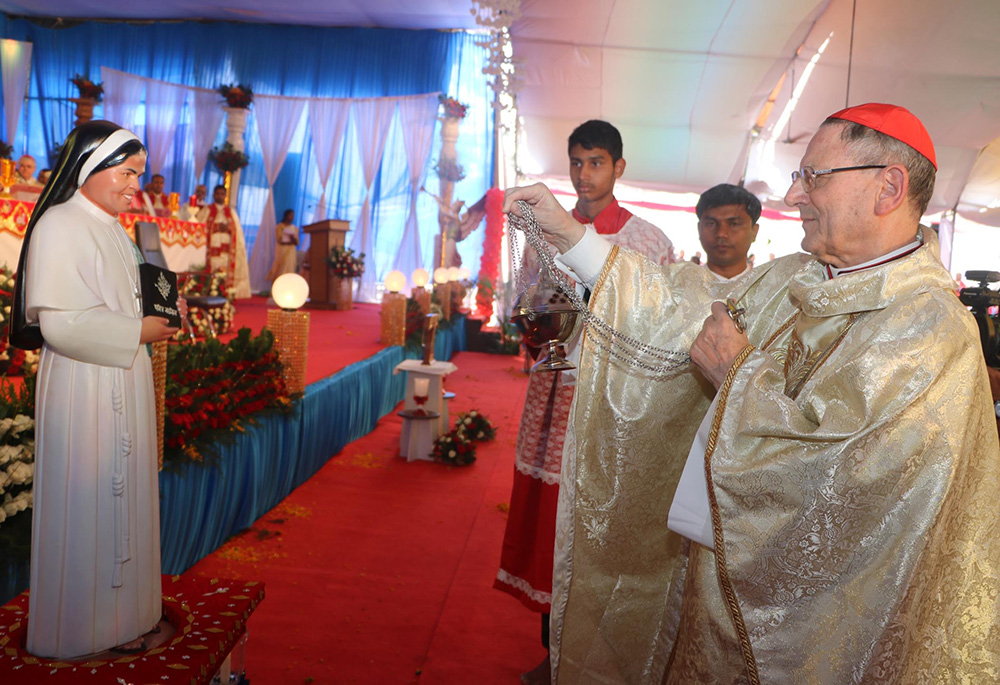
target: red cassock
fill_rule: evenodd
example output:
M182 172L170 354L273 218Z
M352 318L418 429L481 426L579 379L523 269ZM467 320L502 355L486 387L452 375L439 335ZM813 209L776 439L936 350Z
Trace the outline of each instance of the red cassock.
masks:
M518 435L513 486L499 569L494 587L512 595L533 611L546 613L550 611L557 507L562 456L574 386L564 384L561 372L540 372L530 376ZM629 237L623 244L637 249L658 263L669 263L672 254L670 242L658 229L640 219L614 201L591 222L573 209L573 217L582 224L593 223L599 234L616 235L633 219Z

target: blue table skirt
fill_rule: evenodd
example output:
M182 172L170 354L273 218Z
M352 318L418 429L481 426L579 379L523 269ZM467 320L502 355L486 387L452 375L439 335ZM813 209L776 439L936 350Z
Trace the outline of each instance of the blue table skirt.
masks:
M293 415L261 418L237 436L236 442L223 446L217 467L187 465L179 473L160 473L161 552L163 573L180 574L221 545L228 537L247 527L285 498L295 488L307 480L350 442L371 432L380 418L390 412L405 396L405 374L393 375L393 369L406 358L418 356L395 345L308 386ZM450 328L439 328L435 340L435 358L446 360L466 348L465 317L458 316Z

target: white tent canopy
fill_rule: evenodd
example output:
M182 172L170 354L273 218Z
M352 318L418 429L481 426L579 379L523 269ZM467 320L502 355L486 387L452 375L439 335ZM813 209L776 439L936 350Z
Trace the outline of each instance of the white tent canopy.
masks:
M520 170L545 175L566 175L565 140L574 126L589 118L607 118L623 131L630 183L698 192L718 182L744 180L758 194L783 195L789 171L797 167L806 142L826 115L850 104L879 100L907 106L925 122L936 145L940 169L931 211L954 210L974 220L1000 226L1000 155L1000 54L1000 1L968 0L953 3L936 0L701 0L521 0L521 16L511 30L520 79L517 104L523 120ZM159 19L198 18L326 25L414 28L475 28L471 0L426 0L407 4L392 0L291 0L281 3L252 0L217 6L189 0L163 0L119 6L90 0L0 0L0 9L14 15ZM784 117L796 88L801 89L794 111Z
M981 222L992 218L1000 224L1000 214L978 212L1000 197L1000 144L990 145L1000 132L1000 3L991 0L944 3L933 0L887 0L859 3L852 22L853 0L707 0L696 4L675 0L592 0L583 3L537 1L525 3L525 18L513 28L515 55L522 63L523 83L518 100L532 173L565 174L565 138L574 125L589 117L605 118L618 125L625 137L628 181L697 192L722 181L738 182L746 171L746 184L757 191L782 195L812 133L827 115L849 104L878 101L905 105L923 120L935 142L940 169L930 212L956 208ZM784 129L775 130L809 64L826 41ZM762 151L770 140L773 152Z

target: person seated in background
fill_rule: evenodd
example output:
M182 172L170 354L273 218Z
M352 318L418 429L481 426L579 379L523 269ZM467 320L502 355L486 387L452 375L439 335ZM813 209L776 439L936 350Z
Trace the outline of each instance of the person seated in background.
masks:
M51 173L51 169L46 168L41 170L38 174L37 178L40 183L44 186L48 181L49 177Z
M187 203L181 208L180 213L182 219L189 221L196 221L198 213L206 206L207 188L204 184L198 184L195 189L194 194L191 195Z
M30 155L25 154L20 157L17 163L15 170L14 185L29 186L29 187L40 188L43 184L34 177L36 166L36 160Z
M280 276L286 273L294 273L297 268L297 246L299 242L299 229L294 224L294 210L286 209L282 216L282 220L275 228L276 242L276 250L273 262L267 276L268 280L272 282Z
M700 197L696 207L700 243L706 251L706 267L719 280L733 280L741 276L751 268L748 257L749 248L755 239L759 228L758 221L762 211L761 203L752 193L741 187L725 183L706 190Z
M154 174L149 184L145 186L144 190L137 192L134 197L131 207L133 211L159 217L169 217L171 213L167 194L163 192L165 180L161 174Z

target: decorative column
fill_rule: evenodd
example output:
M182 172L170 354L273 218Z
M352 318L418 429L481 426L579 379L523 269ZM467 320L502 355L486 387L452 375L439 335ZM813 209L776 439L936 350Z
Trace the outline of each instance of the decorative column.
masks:
M76 118L73 126L78 126L93 119L93 111L96 104L96 99L89 97L78 97L76 98L70 98L70 101L76 104L75 114Z
M462 202L453 202L454 184L465 177L463 167L458 163L456 145L459 133L459 124L467 113L467 107L453 98L440 95L439 100L444 112L441 122L441 146L438 160L434 168L439 178L439 195L434 196L439 206L439 215L440 235L435 248L434 268L453 266L451 262L460 229Z
M272 296L275 302L282 309L267 309L267 326L274 335L274 348L278 353L283 369L283 377L289 393L295 395L304 393L308 345L310 313L297 311L307 300L309 292L309 285L302 276L294 273L287 273L278 277L272 285Z
M232 147L240 152L245 152L244 136L247 124L248 109L239 107L223 107L227 113L226 125L228 130L226 140ZM230 207L235 207L238 194L238 188L241 176L241 169L233 173L228 194Z

